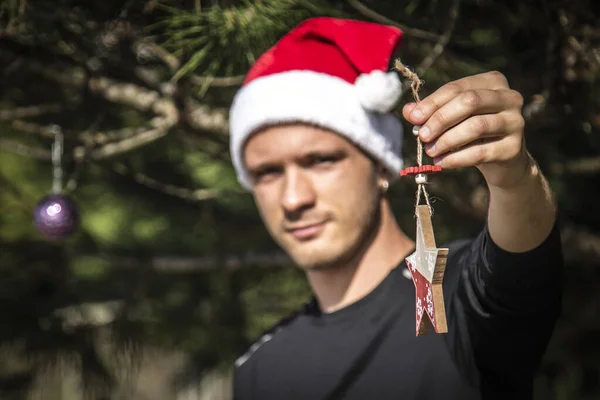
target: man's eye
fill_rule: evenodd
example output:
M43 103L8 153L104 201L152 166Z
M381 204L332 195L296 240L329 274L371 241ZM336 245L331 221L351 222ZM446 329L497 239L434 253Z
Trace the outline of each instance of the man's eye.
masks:
M309 164L314 165L324 165L331 164L339 160L339 157L338 157L331 155L332 156L324 155L320 155L318 156L312 156L310 159Z
M260 170L253 173L254 179L256 181L263 181L274 178L275 177L280 173L280 170L276 168L266 168L261 170Z

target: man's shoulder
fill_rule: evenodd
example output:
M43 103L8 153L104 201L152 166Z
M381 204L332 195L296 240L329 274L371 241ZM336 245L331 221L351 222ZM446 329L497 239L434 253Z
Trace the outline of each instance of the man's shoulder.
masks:
M294 322L302 315L306 314L308 309L311 307L311 303L308 303L282 318L276 323L262 333L259 338L246 349L240 357L238 357L235 363L235 367L238 368L244 364L252 357L266 344L272 341L275 337L277 335L293 326Z

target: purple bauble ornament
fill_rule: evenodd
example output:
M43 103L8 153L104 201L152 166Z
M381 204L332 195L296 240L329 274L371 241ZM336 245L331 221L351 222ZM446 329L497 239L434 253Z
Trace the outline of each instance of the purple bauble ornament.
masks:
M43 235L49 238L59 239L68 236L78 229L79 217L76 205L72 199L65 195L51 194L39 201L35 208L34 215L34 222L38 231Z

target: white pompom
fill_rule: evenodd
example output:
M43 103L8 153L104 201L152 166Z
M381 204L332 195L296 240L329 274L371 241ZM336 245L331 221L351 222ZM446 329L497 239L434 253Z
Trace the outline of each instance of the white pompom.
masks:
M379 70L375 70L368 74L361 74L354 83L357 91L359 100L365 109L381 113L386 113L392 110L398 101L402 92L402 88L400 80L396 73L392 72L386 72Z

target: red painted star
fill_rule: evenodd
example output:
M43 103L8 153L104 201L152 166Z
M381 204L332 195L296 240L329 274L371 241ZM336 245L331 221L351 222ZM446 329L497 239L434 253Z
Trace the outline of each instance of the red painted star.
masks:
M430 212L428 206L420 205L417 210L416 249L406 260L416 291L416 335L421 336L427 333L429 326L433 327L436 333L447 333L447 325L443 294L442 284L448 252L448 248L437 248L436 246ZM430 319L423 317L426 312Z

